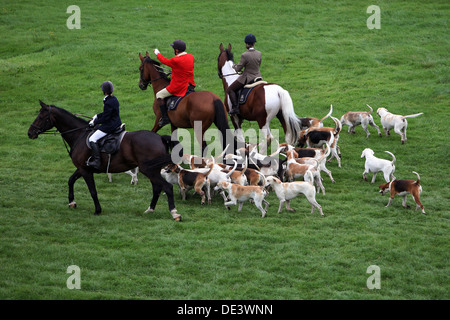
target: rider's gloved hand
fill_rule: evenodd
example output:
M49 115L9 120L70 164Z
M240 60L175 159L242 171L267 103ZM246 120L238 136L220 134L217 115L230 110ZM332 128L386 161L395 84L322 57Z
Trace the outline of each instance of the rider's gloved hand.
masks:
M94 115L94 116L90 122L89 121L89 126L93 127L94 125L95 120L97 119L97 115Z

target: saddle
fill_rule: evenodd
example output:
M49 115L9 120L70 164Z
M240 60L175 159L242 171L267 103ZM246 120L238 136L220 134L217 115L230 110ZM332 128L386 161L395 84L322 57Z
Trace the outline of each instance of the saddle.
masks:
M253 89L257 86L263 84L267 84L267 82L262 80L262 78L256 78L256 79L249 83L245 85L242 89L238 90L237 94L239 98L239 104L242 105L246 103L248 98L248 97Z
M193 87L190 83L187 91L185 95L180 97L178 96L171 96L166 99L166 103L168 110L175 110L182 99L191 93L195 92L194 85Z
M125 132L125 124L123 123L112 133L108 134L104 137L98 140L97 144L98 144L100 152L103 152L109 154L114 154L120 149L120 145L122 141L124 136L127 132L126 130ZM89 149L90 149L89 141L89 137L96 131L92 129L92 132L88 134L87 138L86 139L86 143Z

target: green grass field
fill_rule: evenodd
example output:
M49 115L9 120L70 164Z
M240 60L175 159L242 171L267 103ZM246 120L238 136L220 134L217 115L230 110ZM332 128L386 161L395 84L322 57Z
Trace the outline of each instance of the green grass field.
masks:
M226 1L17 1L3 0L0 4L0 241L0 299L7 299L332 299L449 299L449 129L449 27L450 5L448 1ZM176 191L176 205L183 218L181 224L172 221L163 195L154 214L143 214L150 201L151 185L142 174L137 186L131 185L129 175L115 174L110 184L105 174L95 176L103 214L93 217L93 203L82 178L75 184L76 211L67 207L67 180L75 169L59 136L46 135L32 141L27 136L27 130L39 111L39 99L71 111L91 116L102 111L101 82L111 80L120 103L122 120L130 131L153 128L153 92L139 90L139 54L157 48L166 56L173 56L169 43L182 38L196 59L195 72L197 90L209 90L224 98L221 80L216 76L219 43L232 44L236 61L245 49L243 39L247 33L254 33L258 40L256 48L263 53L262 75L265 79L279 84L290 92L298 116L323 117L333 103L335 118L347 111L365 111L367 103L374 108L385 107L395 114L425 113L420 117L409 120L407 144L401 145L398 134L380 138L372 128L369 140L360 126L352 136L344 126L339 143L342 154L342 169L335 160L327 165L336 180L335 185L323 174L326 195L316 195L326 217L310 213L311 207L304 197L298 197L291 204L298 212L277 214L278 200L273 193L267 198L271 205L264 220L253 204L245 204L242 212L226 210L220 197L215 197L211 206L200 206L200 197L192 196L183 202ZM398 196L391 207L385 208L389 197L378 195L378 185L385 182L380 174L374 185L363 180L364 160L360 158L362 149L372 147L376 156L390 159L384 149L396 154L396 178L415 179L414 170L420 174L423 191L421 198L428 215L421 215L410 196L407 201L413 209L404 209ZM69 265L79 266L81 273L81 290L69 290L66 285ZM71 14L65 12L70 4L81 8L81 29L68 29L66 22ZM371 15L365 11L372 4L381 8L381 29L368 29L366 22ZM382 288L369 290L367 268L372 265L380 266ZM257 128L256 123L245 122L244 128ZM280 129L279 121L273 120L271 128ZM168 125L159 133L170 134ZM375 122L380 125L379 117L374 113Z

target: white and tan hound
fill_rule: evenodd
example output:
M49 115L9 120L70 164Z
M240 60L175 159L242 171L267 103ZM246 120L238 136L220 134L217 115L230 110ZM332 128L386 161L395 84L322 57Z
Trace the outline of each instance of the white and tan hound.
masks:
M406 132L407 126L408 124L406 119L411 118L418 117L424 113L419 113L405 116L393 114L389 112L386 108L378 108L377 113L380 117L381 123L384 130L386 136L390 135L390 130L394 128L394 132L400 135L402 144L403 144L407 141Z
M363 129L366 133L366 137L369 138L370 134L368 130L368 125L370 125L376 129L380 137L382 136L381 132L379 128L375 123L372 115L373 109L367 104L370 110L369 112L365 112L359 111L358 112L350 111L346 112L341 118L340 121L342 125L349 125L348 132L354 134L356 126L361 125Z

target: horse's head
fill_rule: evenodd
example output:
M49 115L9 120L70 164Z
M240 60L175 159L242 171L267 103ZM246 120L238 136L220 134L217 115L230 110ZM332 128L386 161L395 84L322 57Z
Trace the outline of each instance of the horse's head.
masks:
M40 101L41 109L38 115L34 121L31 125L28 131L28 137L31 139L35 139L39 136L38 135L49 130L54 127L54 124L52 120L52 116L51 112L53 107L55 106L47 105L44 102Z
M147 51L145 57L140 53L139 52L139 57L141 61L141 64L139 68L140 74L139 88L142 90L146 90L148 85L151 82L150 64L145 61L148 56L149 58L149 55Z
M226 49L224 49L222 42L219 47L220 51L220 53L218 57L218 74L219 78L223 78L222 68L228 60L229 61L233 61L233 55L231 51L231 44L228 44L228 48Z
M169 82L168 75L164 71L164 69L160 67L160 63L154 60L150 57L147 51L145 57L139 52L139 57L141 61L141 64L139 68L140 72L140 77L139 86L141 90L146 90L149 84L157 80L163 79Z

